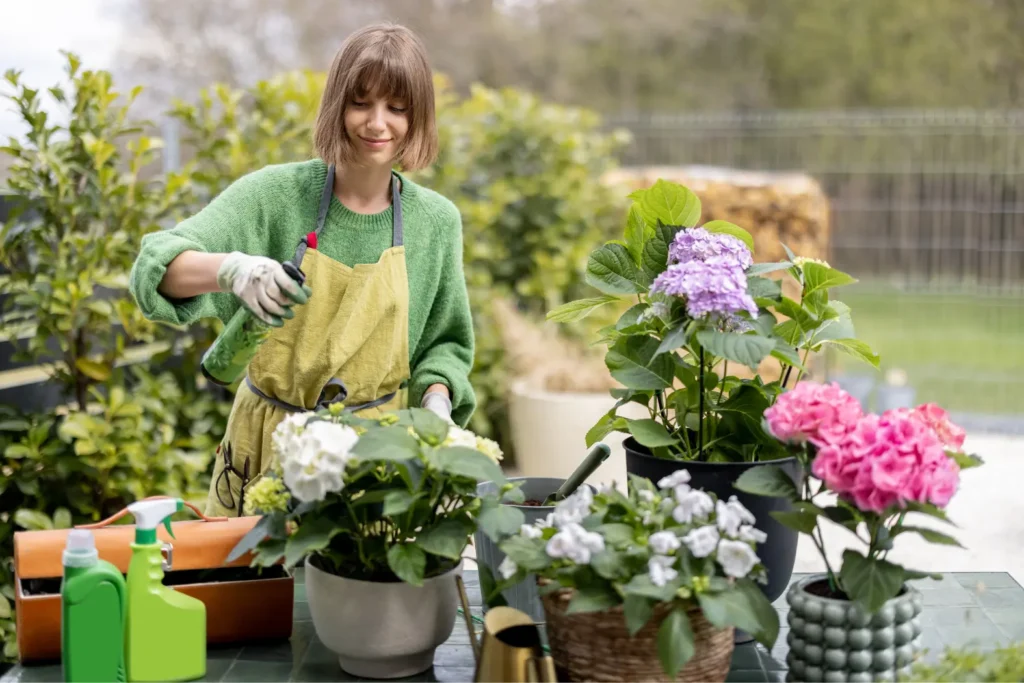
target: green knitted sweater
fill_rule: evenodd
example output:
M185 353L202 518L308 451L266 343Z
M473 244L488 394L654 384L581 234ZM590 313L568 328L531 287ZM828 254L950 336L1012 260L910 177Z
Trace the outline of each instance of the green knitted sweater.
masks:
M328 168L321 159L269 166L239 178L199 212L171 229L145 235L130 277L131 292L146 318L182 325L213 316L227 322L241 303L233 293L211 293L184 300L168 299L156 291L169 263L187 249L215 254L236 251L283 260L290 259L301 237L315 229L320 198ZM461 217L453 202L400 174L405 248L409 285L410 405L418 406L425 389L436 382L448 386L452 394L453 421L465 427L477 404L468 376L474 359L474 336L464 273ZM334 198L318 241L318 251L351 267L363 263L375 263L392 242L392 207L374 215L356 214Z

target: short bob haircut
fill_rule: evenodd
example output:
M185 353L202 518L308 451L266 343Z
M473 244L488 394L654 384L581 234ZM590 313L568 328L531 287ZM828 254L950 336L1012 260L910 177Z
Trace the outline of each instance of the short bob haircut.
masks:
M390 23L379 23L362 28L349 36L336 54L328 74L315 125L313 141L315 151L325 162L343 165L356 157L344 127L345 108L352 100L373 96L393 98L407 103L409 120L408 133L397 156L397 163L405 171L416 171L432 164L438 153L438 139L435 116L435 100L432 73L423 44L410 29Z

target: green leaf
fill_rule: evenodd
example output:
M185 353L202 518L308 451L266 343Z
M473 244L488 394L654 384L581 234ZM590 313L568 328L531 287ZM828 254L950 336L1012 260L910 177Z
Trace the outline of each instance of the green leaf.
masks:
M10 619L13 615L12 611L11 606L7 598L0 594L0 619Z
M774 646L779 634L780 626L779 614L757 584L749 579L741 579L736 582L734 590L738 590L745 598L752 613L758 625L756 629L749 631L760 643L770 650Z
M17 525L31 531L42 530L49 530L54 528L50 517L44 513L39 511L26 508L18 509L14 516L14 520Z
M620 578L622 572L624 568L624 559L621 553L616 552L613 550L607 549L594 555L591 559L590 566L598 576L611 581Z
M938 581L943 580L943 575L938 572L923 572L918 570L904 569L904 576L903 578L904 582L923 579L932 579Z
M528 572L535 572L545 569L550 561L544 550L544 544L539 541L526 538L522 536L512 536L502 541L499 545L500 549L518 566Z
M624 418L615 417L614 410L603 416L587 433L585 439L588 448L605 438L609 434L614 431L622 431L628 428L627 420Z
M743 242L753 255L755 248L753 239L748 231L730 222L722 220L714 220L702 225L704 229L711 233L727 234L737 238Z
M600 611L614 607L620 603L618 596L604 583L595 583L576 587L566 611L569 614L595 612Z
M642 260L642 268L644 272L652 281L667 268L669 246L681 228L670 225L658 225L654 232L645 245Z
M837 339L824 342L826 344L836 347L837 349L866 362L877 368L880 364L880 356L874 353L868 344L858 339Z
M646 292L651 280L636 264L625 247L617 244L606 244L591 254L588 261L585 278L587 283L608 295L626 295Z
M285 563L288 568L293 567L308 554L325 549L329 545L332 538L342 530L335 520L325 517L315 517L301 524L300 524L297 531L287 538L285 553Z
M404 490L397 490L393 491L388 491L384 497L382 514L385 516L392 516L399 515L407 511L411 507L414 502L420 498L420 494L414 494Z
M980 466L984 464L984 460L979 456L975 454L970 454L948 450L946 452L947 456L953 459L962 470Z
M817 524L817 516L812 513L804 511L772 511L768 514L787 527L806 534L811 534L814 530Z
M422 549L411 543L393 544L387 549L387 558L388 566L395 575L404 582L416 586L422 586L426 562L426 556Z
M484 604L489 608L501 606L508 606L507 601L502 593L498 589L498 584L489 566L482 564L481 563L478 567L478 575L480 586L481 594Z
M656 390L668 388L671 384L674 377L675 363L670 355L654 355L659 345L658 340L648 337L628 337L617 342L606 355L606 365L615 379L632 390Z
M654 606L654 602L648 598L637 595L626 595L624 599L624 613L628 630L631 636L635 636L648 622L653 614Z
M257 547L259 543L270 536L271 530L271 516L262 516L258 522L243 536L230 552L225 563L231 563Z
M634 530L632 526L624 523L606 523L598 527L598 532L604 537L607 544L614 546L624 546L633 543L634 539Z
M823 514L830 520L852 531L856 531L859 521L850 509L839 506L830 506L822 509Z
M910 501L905 505L908 511L921 513L943 521L955 527L957 526L953 521L949 519L946 513L941 509L930 503L921 503Z
M776 280L760 277L748 277L748 294L755 299L767 299L776 302L781 298L782 292L781 283Z
M663 425L655 420L651 419L641 419L637 420L628 420L628 428L630 433L636 440L640 444L649 448L654 448L662 446L667 446L675 443L679 440L669 433Z
M78 358L75 362L75 366L78 371L90 378L98 382L105 382L110 378L112 367L107 363L93 360L86 358Z
M743 384L729 395L728 399L719 405L717 410L721 416L721 422L718 430L720 434L728 434L732 440L753 444L759 441L768 441L769 437L763 432L762 421L764 412L769 406L769 400L760 387L752 384Z
M436 454L436 461L438 468L447 473L473 479L479 482L490 481L502 484L507 480L499 465L486 455L481 452L471 448L460 446L453 446L439 449Z
M659 221L666 225L694 227L701 217L701 203L697 195L681 184L659 179L649 188L631 193L630 197L637 201L638 208L645 222L655 226Z
M769 273L787 269L793 266L792 262L785 262L757 263L746 270L747 277L763 275Z
M739 363L756 371L760 363L774 348L774 342L770 339L754 335L728 332L721 332L717 330L707 329L697 332L697 338L700 344L709 352L716 356Z
M455 519L443 519L442 521L419 534L416 543L421 549L428 553L456 560L461 558L462 553L468 543L472 528L465 520Z
M738 590L729 590L715 593L710 592L698 593L698 600L705 617L716 627L721 628L733 626L753 634L763 630L758 614L745 593Z
M904 571L902 567L880 559L869 559L855 550L844 550L840 579L844 590L849 597L860 604L870 613L876 613L884 603L897 595L903 585Z
M680 586L680 582L678 578L673 581L668 582L663 586L657 586L651 580L648 574L642 573L634 576L630 582L623 586L623 591L625 595L635 595L650 598L659 602L666 602L672 600L676 592Z
M964 547L958 540L948 535L929 528L910 526L900 526L893 535L898 535L902 533L916 533L930 543L960 547Z
M409 410L412 420L413 428L422 440L436 446L444 441L448 433L448 423L430 410L419 408L413 408ZM390 428L399 431L403 429L400 425Z
M805 284L803 294L804 298L820 290L827 290L835 287L853 284L858 281L849 275L836 269L813 262L805 262L803 266L804 280Z
M667 352L674 351L686 345L689 337L689 326L684 323L680 323L669 331L664 337L657 349L655 353L656 356Z
M695 654L694 635L685 609L681 607L676 607L667 616L658 629L657 644L658 656L664 671L673 680L678 673Z
M384 428L372 429L363 434L352 448L352 452L362 460L371 461L400 461L409 460L416 457L420 449L420 445L417 439L407 432L405 427L393 426Z
M506 536L517 533L526 520L523 512L517 508L496 503L491 500L486 500L482 505L477 520L480 530L495 543L499 543Z
M778 466L765 465L746 470L733 485L735 489L756 495L785 498L789 500L796 500L799 496L794 482L787 473Z
M53 528L58 529L67 529L71 528L73 522L71 512L65 507L60 507L55 510L52 518L53 524Z
M636 264L640 266L645 245L650 236L654 234L653 227L646 224L638 207L634 203L629 210L625 232L625 244L630 255Z
M618 300L618 297L610 295L605 295L600 297L588 298L578 300L566 303L548 312L546 316L547 320L563 323L575 322L583 319L599 307Z

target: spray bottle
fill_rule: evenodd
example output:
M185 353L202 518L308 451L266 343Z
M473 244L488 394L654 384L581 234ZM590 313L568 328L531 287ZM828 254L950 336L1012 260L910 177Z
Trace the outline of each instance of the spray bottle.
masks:
M68 535L63 557L64 572L61 588L61 624L63 680L68 683L102 681L125 682L124 641L127 591L124 577L115 565L98 557L93 533L85 529L72 529Z
M135 536L127 576L127 606L123 636L127 681L183 681L201 678L206 674L206 608L204 602L163 585L164 571L170 569L174 550L167 544L168 558L165 563L163 556L164 545L157 539L157 527L162 523L174 539L169 517L186 506L206 521L225 521L225 517L213 518L205 516L197 507L178 498L158 496L137 501L105 520L91 525L80 525L79 529L101 528L129 514L135 517Z
M230 385L239 378L258 349L274 328L257 317L246 306L241 306L228 322L223 330L201 359L201 368L205 377L214 383L224 386ZM285 272L302 287L305 281L305 274L293 263L287 261L281 264Z

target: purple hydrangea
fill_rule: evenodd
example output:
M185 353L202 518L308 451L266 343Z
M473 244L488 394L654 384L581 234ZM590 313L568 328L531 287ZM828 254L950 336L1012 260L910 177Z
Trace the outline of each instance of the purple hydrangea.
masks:
M695 261L704 262L713 257L722 256L733 258L738 262L743 271L752 265L752 255L743 241L731 235L720 233L711 233L703 228L690 228L678 232L669 248L669 263L686 263Z
M747 279L738 261L729 256L710 256L707 261L693 260L672 265L655 279L650 291L679 297L685 300L687 313L691 318L698 319L708 316L726 324L735 323L737 314L745 310L753 316L757 315L757 306L747 292Z

